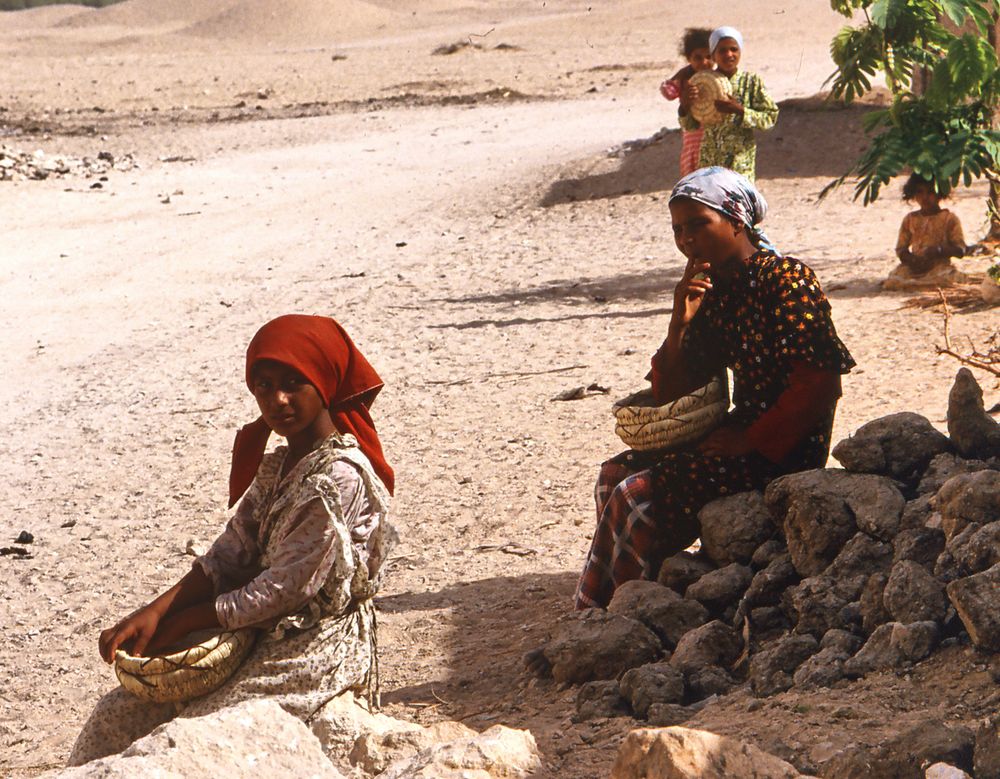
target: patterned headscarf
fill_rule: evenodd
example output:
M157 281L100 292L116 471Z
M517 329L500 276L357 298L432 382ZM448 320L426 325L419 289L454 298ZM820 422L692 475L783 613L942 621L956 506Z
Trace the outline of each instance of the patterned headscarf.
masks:
M742 51L743 47L743 38L740 32L736 28L729 26L722 26L712 31L710 35L709 44L710 53L714 54L716 48L723 38L731 38L735 40Z
M301 373L316 389L327 406L333 423L339 432L353 435L375 471L392 495L394 485L393 470L386 461L369 409L384 384L342 327L333 319L319 316L285 315L272 320L259 329L248 347L246 361L246 380L248 388L253 389L252 368L260 360L272 360L290 366ZM234 444L230 478L230 506L234 505L250 485L262 460L271 430L261 416L238 431Z
M677 198L685 198L699 202L746 226L750 240L755 247L781 255L761 230L755 226L765 218L768 206L763 196L746 177L732 170L717 166L698 169L682 178L675 186L670 197L671 202Z

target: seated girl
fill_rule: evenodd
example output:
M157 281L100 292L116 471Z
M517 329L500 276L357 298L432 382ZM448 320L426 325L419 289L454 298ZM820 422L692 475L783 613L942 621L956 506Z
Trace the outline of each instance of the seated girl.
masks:
M899 289L961 282L967 280L966 276L951 264L951 258L965 256L966 248L962 226L956 214L940 206L941 196L935 191L934 184L913 173L903 186L903 197L906 202L915 201L920 208L905 215L900 228L896 248L900 264L883 284L884 289Z
M675 242L688 261L674 293L674 305L665 341L652 360L651 384L658 402L669 402L707 383L710 378L731 368L734 380L733 408L723 425L694 446L661 454L627 452L604 463L596 485L597 526L576 595L576 608L606 607L617 587L632 579L656 579L662 561L691 544L700 535L697 514L704 505L721 496L762 488L777 475L823 466L828 456L835 407L841 392L840 376L855 364L834 330L830 307L813 272L799 260L779 255L755 227L766 214L766 201L745 177L728 169L714 167L697 170L677 183L669 202ZM528 666L539 672L537 657L528 657Z
M325 317L290 315L274 319L259 330L247 349L246 380L262 416L236 435L230 479L230 507L243 498L224 532L176 585L99 635L99 651L105 662L112 662L119 647L136 656L151 655L198 629L258 628L263 632L251 654L222 687L183 706L182 716L197 716L254 697L268 697L308 724L336 695L351 689L377 698L377 660L373 598L392 532L386 520L394 479L368 411L383 382L336 321ZM118 688L102 697L78 738L68 764L77 765L119 751L177 714L177 705L145 702ZM288 444L264 455L271 431L285 438Z

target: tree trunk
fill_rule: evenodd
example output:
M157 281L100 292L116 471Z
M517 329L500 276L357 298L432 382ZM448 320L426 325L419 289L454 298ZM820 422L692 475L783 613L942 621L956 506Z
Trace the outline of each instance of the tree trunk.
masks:
M990 176L990 192L988 205L990 225L989 231L982 242L995 245L1000 244L1000 179ZM998 46L999 37L998 30L999 23L997 14L994 14L994 23L989 30L989 41L994 50L1000 53ZM992 124L995 129L1000 124L999 109L994 111Z

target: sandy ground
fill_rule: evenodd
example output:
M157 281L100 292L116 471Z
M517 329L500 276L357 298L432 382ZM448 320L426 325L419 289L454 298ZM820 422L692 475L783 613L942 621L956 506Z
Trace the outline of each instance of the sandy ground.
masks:
M678 133L640 144L677 119L655 87L680 65L675 43L685 24L736 23L746 33L745 66L762 74L784 107L778 128L760 138L759 183L773 207L767 223L774 242L815 267L831 298L839 331L860 365L846 381L835 438L884 413L913 409L941 426L956 362L934 355L942 334L940 312L901 307L904 297L879 292L904 207L895 188L866 210L841 191L819 204L816 195L860 150L859 109L837 111L813 99L832 68L825 51L841 20L815 0L747 4L753 13L713 0L690 17L657 2L344 1L334 20L321 0L132 0L100 11L59 6L0 16L0 143L53 153L135 152L142 168L100 181L65 179L0 184L0 339L7 367L0 391L6 478L0 490L0 543L8 546L22 529L34 534L30 558L0 556L0 774L26 777L60 764L96 698L115 683L95 652L98 631L175 580L190 564L184 544L207 545L223 525L227 460L234 428L256 413L241 380L243 351L257 326L290 311L336 315L388 383L374 410L377 424L398 476L395 518L403 538L379 603L384 697L390 714L426 721L453 717L480 729L496 722L532 729L545 755L544 777L605 777L628 719L573 725L573 692L524 678L519 660L566 610L593 525L591 487L598 463L617 451L609 401L638 387L650 356L664 335L681 259L671 240L666 203L679 151ZM997 704L981 658L955 647L901 676L883 674L824 693L779 695L759 706L741 692L705 708L692 724L743 736L808 768L853 742L873 742L911 718L971 721ZM980 344L996 325L996 312L972 307L954 315L952 333ZM983 231L983 185L953 198L970 240ZM570 403L550 400L562 390L596 382L612 390ZM450 55L432 55L438 45L473 43ZM998 391L981 376L991 404Z

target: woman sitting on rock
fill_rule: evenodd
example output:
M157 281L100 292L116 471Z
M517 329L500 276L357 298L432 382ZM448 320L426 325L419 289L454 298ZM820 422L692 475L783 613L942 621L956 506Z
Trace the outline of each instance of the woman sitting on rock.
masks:
M385 460L368 409L381 388L381 380L338 323L326 317L291 315L274 319L259 330L247 349L246 380L262 416L236 434L230 479L230 507L243 498L224 532L175 586L99 635L100 656L109 664L120 647L136 657L150 655L197 630L257 628L263 632L249 657L222 687L185 705L182 716L197 716L255 697L269 697L308 724L332 698L349 689L377 696L377 660L373 598L392 532L386 521L394 474ZM75 766L119 751L177 714L176 704L144 702L119 687L102 697L78 738L68 763ZM266 442L273 430L288 442L265 456Z
M674 293L674 306L665 342L652 359L651 385L657 401L663 404L687 394L730 368L734 377L733 407L723 424L694 446L664 453L626 452L604 463L595 490L598 523L576 595L576 608L606 607L617 587L632 579L655 579L662 561L691 544L700 535L697 514L704 505L721 496L762 488L777 475L824 466L827 458L836 403L841 394L841 378L855 363L835 332L830 307L812 270L797 260L779 255L755 227L766 215L766 201L745 177L726 168L702 168L680 180L669 200L675 243L689 261Z

